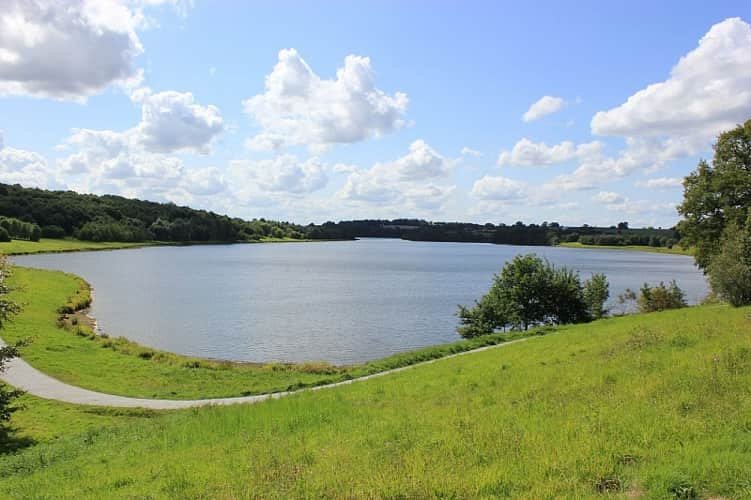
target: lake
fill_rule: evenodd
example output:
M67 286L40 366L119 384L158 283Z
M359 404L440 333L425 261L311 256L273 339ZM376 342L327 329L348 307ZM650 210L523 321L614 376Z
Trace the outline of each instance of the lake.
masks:
M460 339L455 330L457 304L470 304L488 290L494 275L516 254L535 252L554 263L577 269L585 279L595 272L605 273L610 281L611 303L623 290L675 279L691 303L698 303L708 292L706 281L691 257L631 251L457 243L414 242L385 239L362 239L358 241L142 248L125 250L20 256L13 259L18 265L67 271L81 276L93 285L95 296L92 312L101 330L112 336L122 336L152 347L187 355L241 361L326 361L340 365L375 359L397 352Z

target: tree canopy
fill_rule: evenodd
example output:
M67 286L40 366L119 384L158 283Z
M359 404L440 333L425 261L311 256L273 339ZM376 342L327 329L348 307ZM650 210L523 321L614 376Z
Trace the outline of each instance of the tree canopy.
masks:
M225 242L258 240L266 237L287 238L305 238L305 228L290 223L256 219L249 221L167 203L160 203L107 195L80 194L70 191L50 191L13 185L0 184L0 221L0 227L4 227L11 237L38 240L40 236L56 238L68 236L91 241L147 241L152 240L186 242L220 241Z
M696 247L696 260L698 265L706 271L713 256L721 250L724 230L732 223L742 230L746 228L751 204L751 119L741 125L720 134L714 147L714 156L711 164L703 160L699 162L698 166L684 181L684 199L677 211L685 218L677 225L686 242Z
M714 147L714 154L711 164L702 159L696 168L684 181L684 199L678 210L685 217L678 225L685 240L696 248L696 262L709 276L711 286L716 295L735 305L751 304L751 219L751 119L743 124L720 134Z
M472 308L459 306L458 314L461 324L458 330L461 335L469 338L508 328L522 330L538 324L559 324L583 322L600 317L604 314L604 303L608 297L608 284L604 275L596 275L582 284L578 273L565 267L557 267L533 254L515 256L496 276L488 293L478 300Z

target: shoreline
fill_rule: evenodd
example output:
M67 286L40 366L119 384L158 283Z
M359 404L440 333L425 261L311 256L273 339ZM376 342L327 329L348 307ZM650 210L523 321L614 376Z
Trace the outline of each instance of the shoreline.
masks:
M150 247L177 247L200 246L227 245L261 244L278 243L310 243L344 241L356 241L356 239L349 240L313 239L278 239L270 238L265 240L227 242L217 241L195 242L165 242L157 241L135 242L93 242L71 239L43 239L39 242L32 242L24 240L16 240L0 243L0 254L8 256L15 256L64 253L134 249ZM4 247L29 247L16 250L4 251ZM34 245L44 245L40 248L34 248Z
M668 255L680 255L693 257L693 249L689 248L685 249L677 245L671 248L663 247L653 247L642 245L587 245L577 242L569 243L563 242L556 245L556 247L576 249L611 250L617 250L633 252L641 252Z
M367 362L349 365L333 365L325 362L279 363L240 362L181 355L148 347L122 337L114 337L93 330L85 315L91 300L89 285L85 280L71 273L14 266L14 299L24 303L24 311L3 331L3 338L10 344L27 337L29 332L34 332L34 342L25 348L21 357L37 370L64 383L97 392L128 397L176 400L236 397L290 391L345 381L488 346L503 344L518 339L548 334L555 330L543 327L526 332L498 333L473 339L464 339L394 354ZM112 377L102 377L101 373L111 373Z

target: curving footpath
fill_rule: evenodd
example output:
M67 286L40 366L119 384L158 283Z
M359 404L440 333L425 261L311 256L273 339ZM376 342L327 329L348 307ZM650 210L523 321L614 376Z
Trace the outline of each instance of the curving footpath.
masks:
M6 365L6 370L0 374L0 380L39 398L55 400L73 404L165 410L180 409L203 406L218 405L249 404L282 397L297 393L332 388L383 376L436 362L442 360L501 347L527 340L532 336L450 355L345 381L298 390L239 397L217 398L189 400L176 400L133 398L97 392L70 385L47 375L20 358L11 359ZM1 339L0 345L4 345Z

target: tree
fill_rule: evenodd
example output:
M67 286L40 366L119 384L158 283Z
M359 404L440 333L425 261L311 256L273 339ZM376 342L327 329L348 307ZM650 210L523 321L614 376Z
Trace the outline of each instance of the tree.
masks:
M7 283L7 279L10 275L10 268L4 256L0 255L0 328L16 314L19 312L19 306L5 297L11 291ZM0 382L0 437L5 438L7 434L7 428L5 425L10 418L12 414L16 409L13 405L13 400L21 395L22 391L9 388ZM11 359L18 356L18 348L23 344L18 344L13 346L6 346L0 347L0 372L4 371L7 367L7 362Z
M606 315L608 311L603 307L609 296L609 284L605 275L601 273L595 273L584 283L583 290L584 301L586 305L589 316L593 319L599 319Z
M546 323L558 324L583 322L591 319L590 307L585 295L585 290L577 273L565 267L556 267L533 254L516 256L496 275L489 291L471 309L460 305L458 313L461 324L457 331L464 337L469 338L508 328L527 330L530 326ZM607 280L602 276L605 290L607 291Z
M713 256L719 253L722 247L723 235L727 226L733 223L741 230L745 229L751 205L751 119L741 125L720 134L714 147L714 155L711 166L704 160L699 162L697 169L684 179L684 200L677 210L685 218L679 223L678 228L685 241L696 248L695 258L698 265L706 272Z
M713 292L722 299L737 307L751 303L751 221L744 231L732 222L726 229L723 236L723 244L721 250L711 259L708 269L709 279Z

